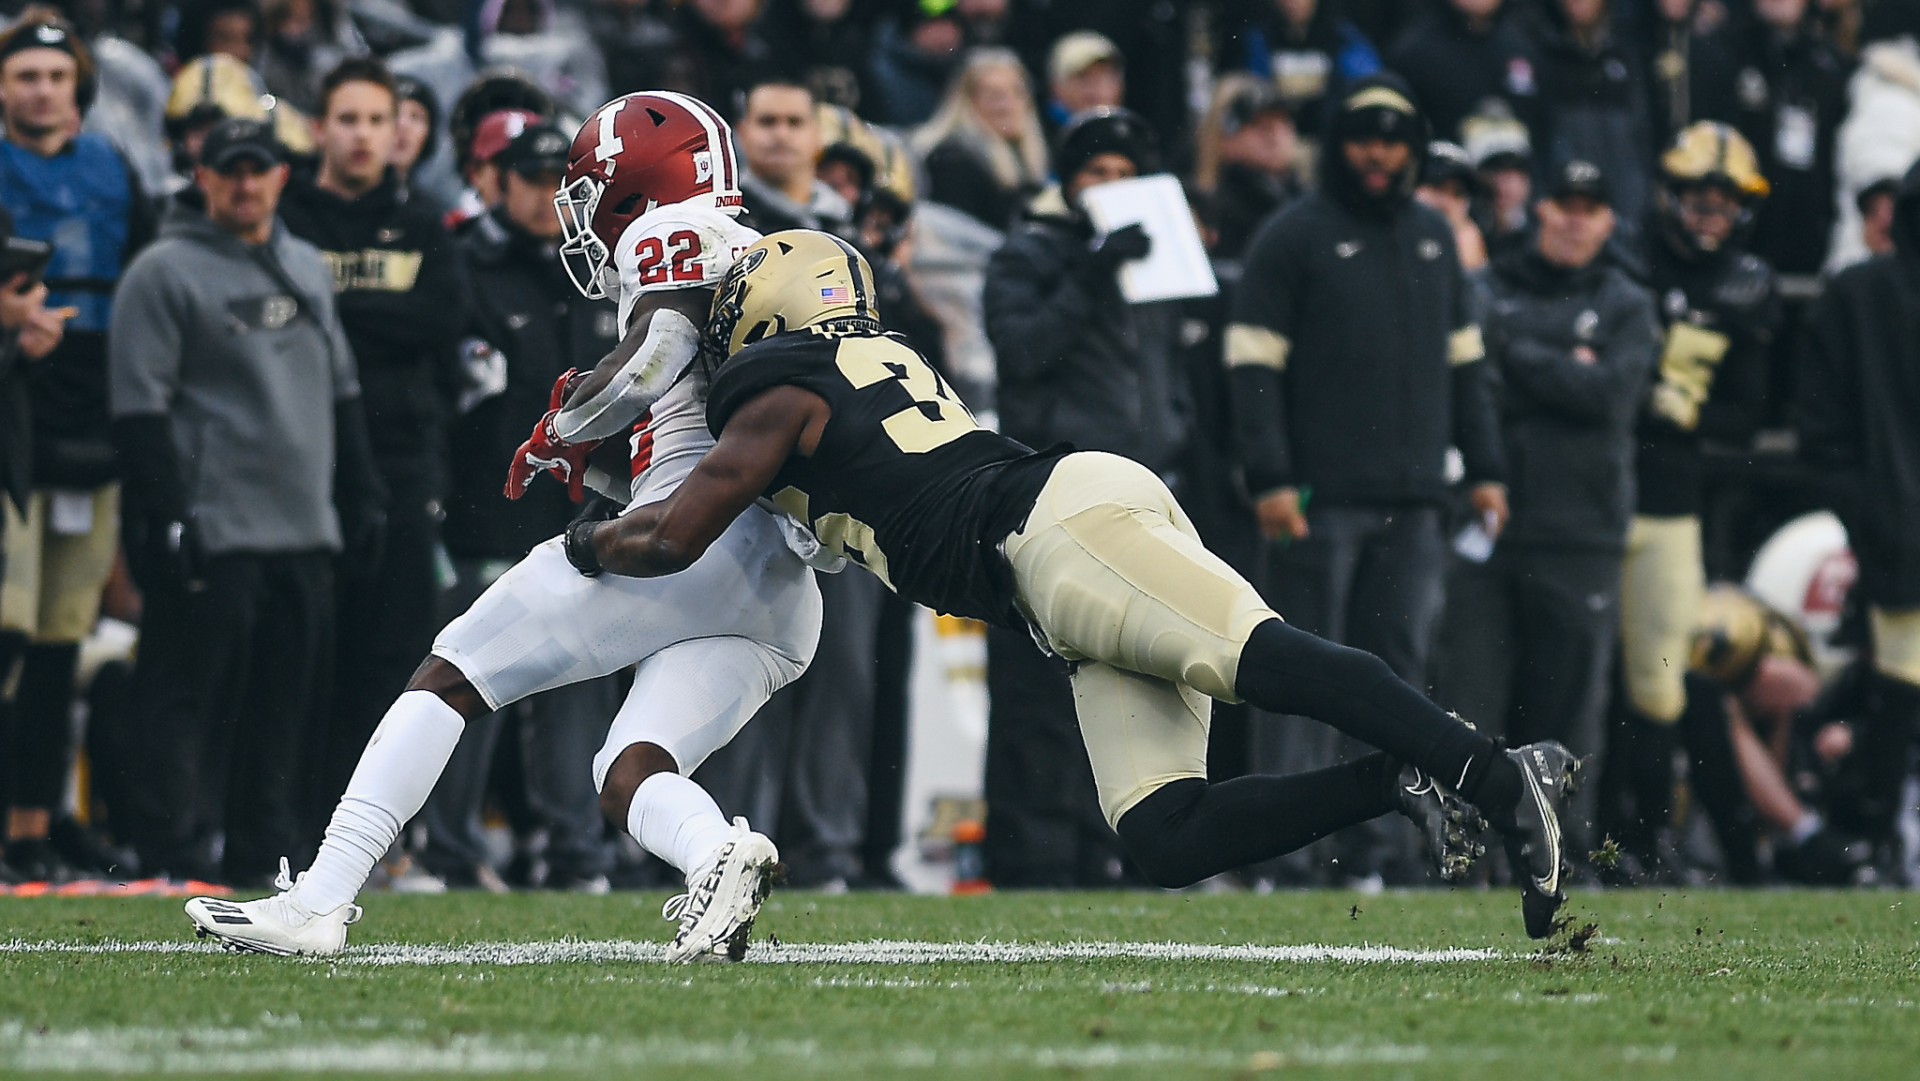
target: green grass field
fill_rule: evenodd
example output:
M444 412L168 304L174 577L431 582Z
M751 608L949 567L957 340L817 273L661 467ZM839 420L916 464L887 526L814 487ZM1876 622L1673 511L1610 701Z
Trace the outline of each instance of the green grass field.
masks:
M1600 926L1584 952L1541 952L1520 933L1515 899L1503 891L1356 895L1333 892L1272 895L1022 894L964 898L774 894L755 937L759 963L668 968L644 956L668 936L654 895L373 897L348 955L325 962L201 952L173 899L0 899L0 1072L395 1075L461 1071L692 1078L1131 1077L1826 1078L1920 1077L1920 897L1902 893L1579 893L1568 911ZM923 947L817 948L875 941L964 944L1184 943L1199 946L1390 946L1402 951L1491 951L1420 960L1179 957L1085 957L1032 948L1014 960L908 960ZM563 943L560 947L477 948L500 943Z

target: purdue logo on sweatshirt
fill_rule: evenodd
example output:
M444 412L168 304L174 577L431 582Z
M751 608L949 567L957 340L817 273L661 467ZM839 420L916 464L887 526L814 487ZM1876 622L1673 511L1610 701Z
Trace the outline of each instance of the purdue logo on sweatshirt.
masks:
M423 252L372 248L346 252L322 251L322 256L333 275L335 294L356 290L373 290L391 292L408 292L414 287L423 261Z

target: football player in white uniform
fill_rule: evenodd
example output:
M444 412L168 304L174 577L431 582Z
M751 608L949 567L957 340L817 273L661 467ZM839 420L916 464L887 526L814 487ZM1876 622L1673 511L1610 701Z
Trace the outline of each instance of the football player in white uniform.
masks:
M185 906L197 932L239 948L283 955L338 952L361 911L353 902L371 870L429 794L469 720L538 692L637 666L635 681L592 765L604 812L647 849L685 872L689 888L662 911L680 922L667 958L740 957L778 855L772 842L737 818L732 824L688 774L736 733L773 692L805 671L818 641L821 602L811 572L796 550L819 555L792 521L761 511L744 515L707 556L682 574L653 579L580 577L556 538L538 547L439 634L428 658L377 728L329 824L314 864L276 895L247 903L195 897ZM690 370L714 287L758 234L734 221L741 199L730 129L717 112L690 96L659 92L624 95L595 111L575 138L555 205L564 229L561 255L576 286L590 299L618 295L622 344L585 377L570 372L556 384L550 408L511 465L506 494L516 499L543 469L581 493L585 483L638 507L670 496L714 443L705 423L705 378Z

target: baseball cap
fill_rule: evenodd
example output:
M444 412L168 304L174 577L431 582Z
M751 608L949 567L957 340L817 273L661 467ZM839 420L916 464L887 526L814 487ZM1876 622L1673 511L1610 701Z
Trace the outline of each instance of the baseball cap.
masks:
M572 140L558 125L547 120L528 126L514 137L492 159L499 168L512 170L524 176L534 176L544 173L564 173Z
M1107 37L1094 31L1078 31L1064 36L1055 43L1049 55L1048 72L1050 81L1059 81L1079 74L1096 63L1107 62L1120 66L1123 62L1119 48Z
M470 149L469 160L476 164L490 161L508 146L511 141L529 128L541 123L541 115L530 110L513 108L488 113L476 126Z
M1612 205L1605 175L1597 164L1579 159L1572 159L1560 166L1551 177L1546 194L1548 198L1557 202L1571 197L1585 197L1601 204Z
M240 160L250 159L269 167L284 161L284 151L267 120L248 117L229 117L219 122L208 132L202 145L200 164L219 172L227 170Z

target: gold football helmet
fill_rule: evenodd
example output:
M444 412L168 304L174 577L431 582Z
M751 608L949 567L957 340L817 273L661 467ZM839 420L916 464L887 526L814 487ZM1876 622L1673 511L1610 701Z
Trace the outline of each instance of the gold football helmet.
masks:
M879 330L875 283L871 267L851 244L830 234L812 230L787 230L764 237L741 254L717 289L701 347L711 370L743 348L766 337L804 327L844 324L850 329Z
M1714 121L1699 121L1685 128L1661 158L1662 171L1670 184L1719 183L1731 188L1744 198L1765 197L1771 189L1760 170L1757 157L1750 143L1730 125Z

